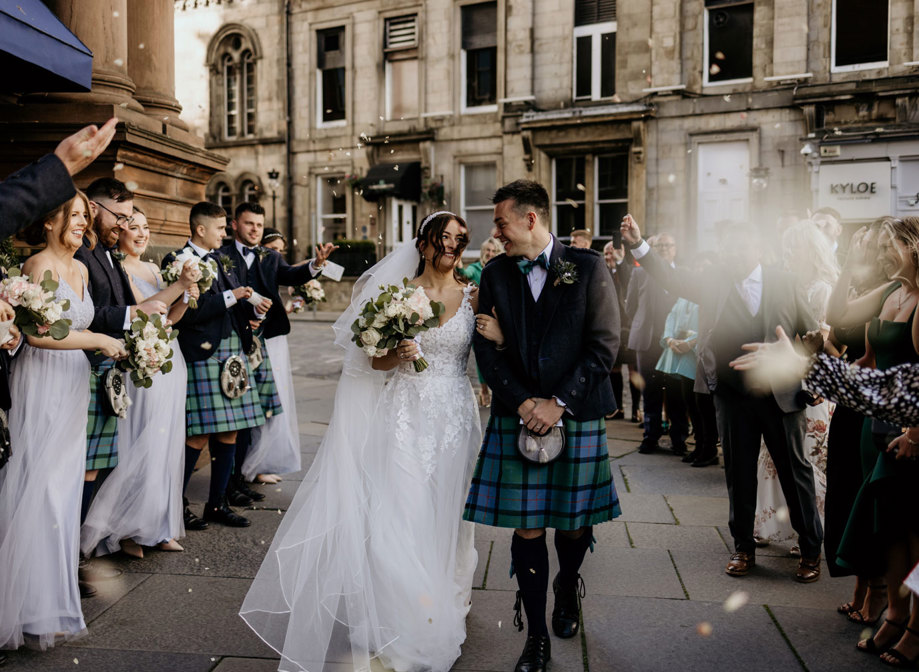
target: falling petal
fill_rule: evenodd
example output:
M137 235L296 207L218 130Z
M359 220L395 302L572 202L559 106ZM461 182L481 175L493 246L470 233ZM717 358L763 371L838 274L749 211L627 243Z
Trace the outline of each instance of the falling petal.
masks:
M143 43L139 43L138 47L139 49L143 49L145 48L145 44Z
M199 558L195 558L194 561L196 564L200 562Z
M721 70L720 66L716 64L712 64L710 67L710 74L713 75L717 75Z
M579 206L578 202L577 202L570 198L569 198L565 200L567 204L570 205L575 208L578 208Z
M723 98L726 102L730 102L731 98L731 94L725 94L723 97Z
M782 123L778 122L774 124L774 128L779 129L777 128L781 128L781 124Z
M653 38L649 38L647 42L650 49L654 47L654 42Z
M497 625L498 625L499 630L502 626L502 622L503 621L499 620Z
M113 62L117 67L122 67L124 64L124 60L120 58L116 58Z
M204 342L200 345L201 349L208 350L212 349L212 344L208 342Z
M873 130L877 133L881 133L884 132L885 129L881 127L878 127Z
M718 60L725 60L725 56L723 52L719 51L718 50L715 54L715 58Z
M125 185L129 191L137 191L138 187L137 183L133 181L129 181L125 183Z
M188 588L188 593L192 593L192 588Z
M630 381L637 389L642 390L645 388L646 384L645 380L641 374L637 372L630 372Z
M711 636L713 629L711 623L703 621L697 624L696 629L697 634L702 637L706 638Z
M863 639L862 640L871 638L873 635L873 629L871 628L866 628L861 631L859 639Z
M747 119L747 115L748 116L746 112L741 112L739 116L743 120Z
M271 418L273 414L274 413L270 410L266 410L265 413L266 418Z
M790 518L789 511L787 506L780 506L776 511L776 520L781 523L787 522Z
M737 590L727 598L723 604L723 608L725 612L730 613L734 612L746 605L749 600L749 596L746 592Z
M121 163L116 163L113 167L113 171L118 171L123 169L125 164Z
M74 658L73 661L73 662L75 665L79 665L79 661L78 658Z
M576 186L576 188L580 191L585 191L586 193L586 188L583 184L579 183Z
M113 16L114 18L118 18L120 15L121 14L117 11L113 11Z
M676 175L672 173L668 175L667 179L668 183L673 184L676 180Z
M123 108L127 108L128 107L128 103L126 102L124 102L119 104L119 107Z

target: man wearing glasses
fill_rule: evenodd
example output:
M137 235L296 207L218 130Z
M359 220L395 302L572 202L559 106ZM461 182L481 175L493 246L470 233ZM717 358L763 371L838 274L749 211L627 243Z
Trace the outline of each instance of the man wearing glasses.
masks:
M156 313L165 314L168 306L157 300L150 300L137 305L128 277L121 265L113 256L121 228L129 226L133 220L133 193L119 180L111 178L100 178L91 183L86 191L93 217L93 229L97 237L96 245L90 250L88 239L84 237L84 245L74 256L88 267L90 289L94 305L94 317L89 327L90 331L104 333L114 338L122 338L139 309L148 314ZM105 390L104 377L116 362L102 355L87 352L91 367L89 418L87 428L87 457L83 496L81 504L81 524L85 519L95 492L99 476L104 476L117 466L117 417L109 412L104 404ZM86 567L81 567L81 596L90 597L97 591L85 581Z

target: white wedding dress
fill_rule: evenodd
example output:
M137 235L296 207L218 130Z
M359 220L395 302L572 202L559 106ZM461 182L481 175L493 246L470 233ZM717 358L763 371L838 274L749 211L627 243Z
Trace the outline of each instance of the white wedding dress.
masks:
M80 506L86 462L86 437L90 388L90 365L82 350L57 350L34 348L25 343L13 363L10 381L12 404L9 414L12 456L0 473L0 649L16 649L31 635L33 643L42 649L85 632L78 585ZM55 297L70 300L70 308L62 314L72 321L71 330L86 330L93 318L93 302L84 282L82 300L61 277Z
M184 537L182 490L184 473L185 433L186 365L177 341L173 341L172 370L166 374L154 374L151 388L137 388L125 377L132 404L128 409L127 416L119 425L119 463L99 488L81 529L81 549L86 556L111 554L121 549L121 539L131 539L141 546L153 546L166 540ZM131 277L144 299L153 296L161 289L136 276Z
M473 525L462 520L462 512L481 438L480 418L466 369L475 321L467 290L457 314L442 326L423 333L417 339L430 367L420 373L404 363L389 377L370 369L368 358L348 340L351 321L364 300L379 293L378 285L411 277L418 254L401 265L386 258L357 284L351 307L336 325L340 344L347 348L345 367L337 390L332 420L315 461L285 517L241 608L241 616L281 656L280 671L369 670L371 658L398 672L447 672L460 655L477 557L473 544Z

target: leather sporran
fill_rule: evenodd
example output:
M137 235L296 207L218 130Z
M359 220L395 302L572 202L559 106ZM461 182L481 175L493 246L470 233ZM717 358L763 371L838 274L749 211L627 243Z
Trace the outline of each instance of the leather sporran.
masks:
M251 369L254 370L258 368L264 361L264 355L262 345L260 339L253 335L252 345L247 354L247 358Z
M131 403L128 395L123 372L114 367L107 370L103 378L103 388L104 392L103 397L106 414L121 418L125 418L127 414L127 410Z
M553 427L545 434L541 436L530 431L525 426L521 426L519 431L517 444L518 452L526 461L538 464L548 464L556 460L564 453L566 446L566 437L564 427L560 426Z
M249 388L249 376L245 365L245 361L238 355L232 355L223 363L220 376L220 384L221 392L230 400L236 399L244 395Z
M8 418L6 412L0 408L0 468L4 467L12 456L10 432Z

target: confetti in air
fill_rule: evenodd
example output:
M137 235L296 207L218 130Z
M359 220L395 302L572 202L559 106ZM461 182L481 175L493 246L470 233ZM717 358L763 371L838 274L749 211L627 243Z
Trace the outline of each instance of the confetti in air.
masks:
M746 605L749 600L749 595L743 591L734 591L725 601L723 605L724 612L733 613Z
M707 622L699 622L696 627L696 631L699 636L706 638L711 636L713 629L711 623Z
M129 181L125 183L125 185L129 191L137 191L138 187L137 183L133 181Z
M676 175L672 173L667 176L668 183L673 184L676 180Z
M113 167L113 171L118 171L123 169L125 164L121 163L116 163Z
M712 64L709 69L711 75L717 75L721 70L720 66L716 64Z
M784 523L788 521L790 517L788 508L787 506L783 506L776 510L776 520L781 523Z
M113 60L113 64L121 68L124 64L124 60L120 58L118 58Z

